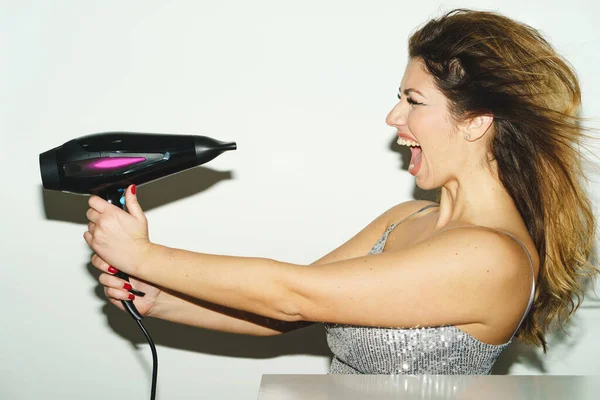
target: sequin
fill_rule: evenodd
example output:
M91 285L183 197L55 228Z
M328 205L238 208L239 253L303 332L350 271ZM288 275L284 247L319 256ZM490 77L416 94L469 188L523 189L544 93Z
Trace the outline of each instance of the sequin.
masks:
M334 355L328 374L397 374L420 375L456 375L489 374L497 358L512 341L499 345L493 345L482 342L453 326L423 327L406 329L371 327L324 323L328 344ZM382 252L389 233L399 222L390 226L372 248L369 254L377 254ZM426 206L418 212L438 204Z

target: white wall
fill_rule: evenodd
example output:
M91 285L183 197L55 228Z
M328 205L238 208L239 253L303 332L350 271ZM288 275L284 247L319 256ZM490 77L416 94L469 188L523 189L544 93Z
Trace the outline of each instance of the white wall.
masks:
M86 197L42 191L37 154L81 135L112 130L201 134L237 142L238 148L197 169L139 188L139 197L149 219L153 242L209 253L264 257L307 264L333 249L393 204L421 196L408 172L406 155L393 146L394 132L383 120L396 100L396 91L405 67L408 35L429 18L457 6L493 9L541 29L578 72L583 89L584 116L598 118L600 82L597 78L598 5L591 1L533 1L300 1L23 1L0 2L0 127L4 194L1 198L0 250L2 255L0 353L0 397L9 399L66 398L148 398L151 361L149 349L133 320L106 303L89 264L91 253L84 241ZM159 399L213 398L255 399L262 373L327 373L329 353L321 325L273 338L245 337L185 327L148 319L145 324L159 346ZM514 346L502 357L497 372L515 374L600 374L600 315L597 301L588 300L577 314L568 339L552 338L548 354ZM596 204L599 188L597 181L589 188Z

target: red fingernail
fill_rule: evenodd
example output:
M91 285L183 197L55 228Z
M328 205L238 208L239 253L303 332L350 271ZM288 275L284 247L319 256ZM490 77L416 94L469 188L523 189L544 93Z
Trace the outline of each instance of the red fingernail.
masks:
M123 288L127 290L128 290L132 289L132 285L128 283L124 283Z
M112 266L109 266L108 268L108 272L114 274L118 272L118 270Z
M129 294L128 298L131 300L134 300L135 296L133 294Z
M136 193L136 185L134 185L136 184L132 185L131 189L131 193L135 195Z

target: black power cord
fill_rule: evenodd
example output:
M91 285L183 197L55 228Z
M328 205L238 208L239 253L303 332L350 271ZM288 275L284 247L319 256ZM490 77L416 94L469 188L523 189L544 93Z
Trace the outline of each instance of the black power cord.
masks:
M143 325L140 320L136 319L137 323L146 337L148 341L152 353L153 367L152 373L151 394L151 400L155 400L157 379L158 361L157 352L154 343L149 334Z
M149 334L141 322L142 316L135 306L132 300L122 300L122 303L125 309L136 321L147 339L151 349L153 362L153 367L151 389L151 400L155 400L156 392L157 375L158 365L158 359L156 349L154 343ZM115 192L109 192L104 195L108 202L124 210L125 201L123 192L127 189L119 189ZM129 275L121 271L119 271L113 275L128 282L129 282ZM129 292L139 296L144 296L145 294L134 289Z

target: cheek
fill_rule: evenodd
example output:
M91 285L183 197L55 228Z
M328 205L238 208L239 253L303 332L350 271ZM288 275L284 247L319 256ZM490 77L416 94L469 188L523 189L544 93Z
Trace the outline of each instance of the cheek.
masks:
M408 127L411 133L413 133L420 143L426 147L429 147L428 144L432 139L441 138L441 133L446 131L448 123L443 113L439 113L434 111L423 109L417 109L412 111L407 120Z

